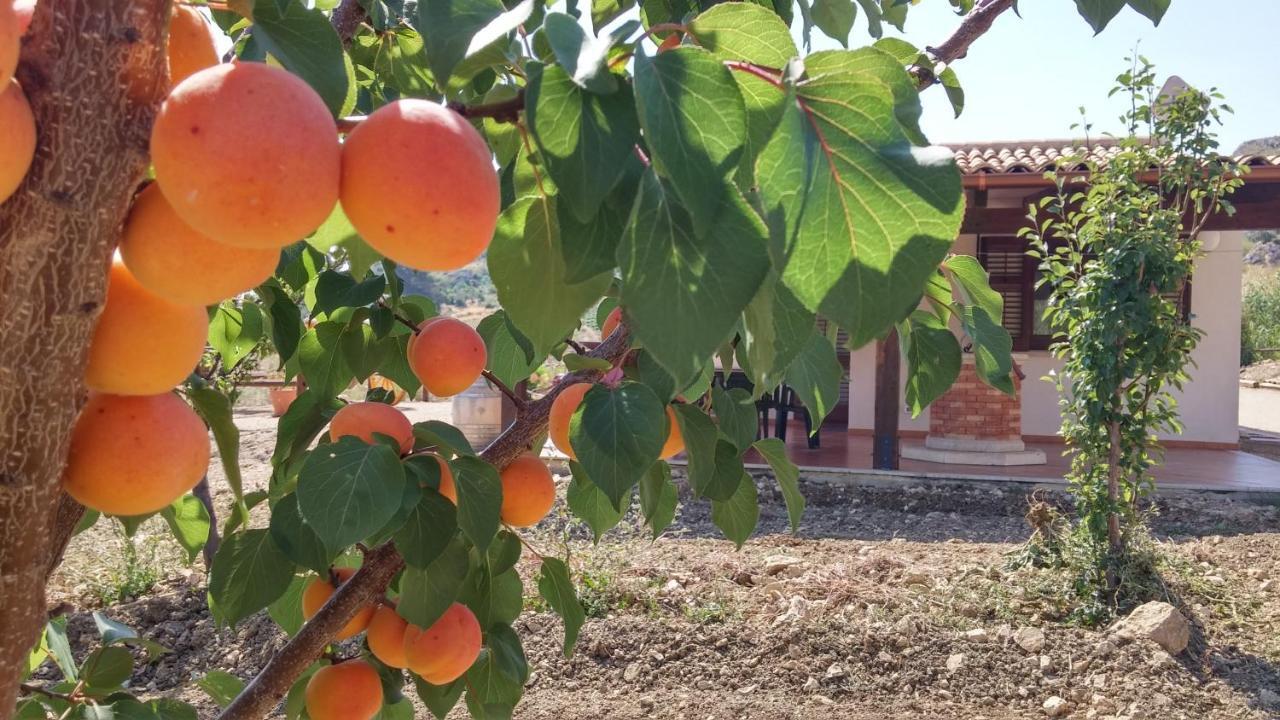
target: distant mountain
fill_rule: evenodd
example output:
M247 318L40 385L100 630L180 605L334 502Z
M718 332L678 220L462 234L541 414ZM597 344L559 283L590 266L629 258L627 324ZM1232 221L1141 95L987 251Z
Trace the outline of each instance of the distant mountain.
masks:
M404 282L406 293L429 296L437 305L447 305L458 306L477 305L487 308L495 308L499 306L495 289L489 276L484 257L461 269L447 272L429 272L415 271L400 267L399 274Z
M1265 137L1246 141L1236 148L1235 154L1275 154L1280 153L1280 135L1275 136Z

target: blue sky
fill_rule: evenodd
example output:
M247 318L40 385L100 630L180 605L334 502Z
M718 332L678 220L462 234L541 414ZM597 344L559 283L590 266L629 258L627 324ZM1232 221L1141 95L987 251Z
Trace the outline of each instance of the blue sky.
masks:
M1232 150L1243 140L1280 133L1280 81L1277 77L1274 33L1280 26L1280 0L1174 0L1159 28L1127 8L1097 37L1068 0L1022 0L1021 18L1006 12L955 66L967 95L966 108L957 120L939 87L925 93L923 128L933 143L1071 137L1070 125L1079 119L1078 108L1085 105L1096 132L1118 129L1119 104L1108 102L1107 94L1134 45L1155 64L1161 79L1175 73L1196 87L1217 86L1234 110L1218 133L1224 150ZM944 0L925 0L910 11L903 38L918 46L937 45L953 31L959 20ZM856 46L869 41L861 15L855 24L851 45ZM814 30L814 50L839 47Z

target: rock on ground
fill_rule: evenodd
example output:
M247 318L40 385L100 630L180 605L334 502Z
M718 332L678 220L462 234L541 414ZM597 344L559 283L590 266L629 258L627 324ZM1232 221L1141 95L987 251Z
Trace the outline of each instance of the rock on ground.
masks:
M1146 638L1158 644L1171 655L1177 655L1185 649L1190 639L1190 626L1181 613L1173 606L1165 602L1154 601L1142 604L1116 625L1116 634L1128 639Z

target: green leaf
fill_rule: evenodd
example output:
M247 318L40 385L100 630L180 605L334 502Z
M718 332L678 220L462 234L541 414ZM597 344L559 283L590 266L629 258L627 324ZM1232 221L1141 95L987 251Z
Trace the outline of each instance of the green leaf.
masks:
M310 581L310 577L294 576L290 582L284 593L278 598L268 605L267 611L272 620L290 637L296 634L306 622L301 609L302 596L307 585Z
M942 267L946 270L949 278L953 280L960 296L958 299L965 305L974 306L984 311L991 318L1003 318L1003 297L990 287L988 274L977 259L971 256L957 255L947 258Z
M531 70L527 92L526 115L530 131L540 151L540 156L560 192L560 199L580 223L589 223L595 216L605 198L620 178L639 138L639 125L630 88L625 83L607 94L596 94L580 87L565 68L553 65L544 67L535 65ZM565 18L581 34L581 29L566 15L551 13L548 22L557 17ZM614 81L613 76L606 72L602 76Z
M591 14L593 27L603 28L635 6L636 0L591 0Z
M497 623L512 623L519 615L523 608L523 584L518 573L512 569L503 572L495 573L491 570L473 573L477 581L470 585L459 599L475 613L482 627L489 627Z
M285 68L307 82L319 95L334 114L338 115L348 95L348 78L345 66L342 43L326 15L318 8L309 8L300 0L275 0L255 3L253 10L253 39Z
M450 462L458 498L457 525L481 553L486 550L496 534L500 524L500 514L502 502L502 483L497 469L479 458L463 456Z
M222 365L227 371L235 368L244 358L248 356L263 338L263 325L261 311L255 304L245 303L242 308L237 308L232 300L228 300L219 305L210 320L207 339L212 347L222 357Z
M463 588L470 570L469 549L466 543L460 536L456 536L436 559L425 568L407 566L400 581L400 600L397 606L398 613L409 622L424 628L430 627L455 602Z
M382 363L378 369L378 373L393 381L412 397L422 385L407 361L407 345L411 334L407 334L385 338L380 342L387 343L393 343L385 352Z
M342 350L343 338L349 331L346 323L327 321L318 324L304 335L299 344L298 355L302 374L305 376L309 389L321 394L332 397L347 389L354 376L354 372L349 366Z
M500 309L481 320L476 329L485 342L487 353L487 368L504 383L510 387L528 379L541 363L542 358L535 355L532 343L515 326L508 318L505 311Z
M761 154L756 169L765 215L769 218L774 261L782 280L806 308L820 312L846 329L855 348L881 335L916 302L925 283L956 237L963 214L963 193L952 153L944 148L914 146L901 120L914 114L915 106L897 98L886 76L909 82L904 69L887 53L867 48L852 52L820 52L805 58L806 78L794 86L795 102L789 102L773 138Z
M242 477L239 462L239 428L234 424L232 402L228 396L210 387L193 387L187 387L186 395L193 408L201 417L212 432L227 482L230 487L237 502L243 501Z
M744 472L733 495L726 500L712 500L711 521L740 549L754 531L759 520L759 510L757 492L754 481Z
M1128 6L1151 20L1153 24L1158 25L1170 6L1171 0L1128 0Z
M132 675L133 659L128 649L116 646L106 646L94 650L86 659L81 668L81 680L91 687L100 690L107 690L117 688Z
M947 325L934 315L918 309L905 321L899 325L898 337L902 352L907 361L908 371L905 386L905 399L912 412L912 417L918 417L923 410L949 388L958 377L961 365L961 349L958 341Z
M447 454L464 455L474 456L476 453L463 433L455 427L442 421L431 420L414 424L414 433L417 446L432 446Z
M437 492L423 491L421 498L403 525L394 535L396 546L408 565L425 569L446 549L457 528L457 511L452 502Z
M328 548L341 549L364 539L384 526L398 512L406 478L396 451L382 442L371 445L351 436L345 436L334 442L317 448L304 462L299 475L297 502L302 516Z
M698 476L696 480L691 474L690 479L696 494L714 501L727 501L737 492L745 472L741 451L722 436L717 436L712 456L714 464L709 472Z
M881 22L883 16L882 9L883 0L858 0L858 4L863 8L864 13L867 17L868 27L868 33L874 38L879 38L883 35L883 30Z
M296 492L287 494L276 503L272 509L269 527L272 539L281 552L293 562L321 574L327 573L329 568L338 552L326 546L325 542L313 527L304 519L298 506L298 498Z
M703 489L710 485L715 471L715 457L718 434L716 426L709 416L693 405L685 404L672 404L685 445L688 461L687 476L697 496L703 496Z
M755 442L753 446L771 467L781 490L787 508L790 526L793 533L797 531L805 509L806 501L799 487L799 469L786 454L785 442L777 438L765 438Z
M573 84L592 93L606 95L618 89L618 80L609 71L607 62L610 45L607 38L599 39L589 36L574 18L564 13L550 12L545 15L542 29L559 65Z
M984 383L1011 396L1017 394L1012 379L1012 341L1008 332L1000 323L981 308L976 306L964 307L960 315L962 327L973 343L973 352L977 373Z
M745 451L755 440L758 432L759 418L754 401L749 392L742 388L726 389L720 386L713 386L711 390L714 411L719 422L719 428L722 435L741 451Z
M240 678L223 671L215 670L207 673L196 681L196 685L207 694L214 703L221 709L225 708L244 690L244 683Z
M666 423L665 406L647 386L633 382L624 382L615 389L597 383L585 395L581 404L571 419L569 437L579 462L589 478L610 500L616 509L621 509L623 502L646 469L657 459L666 438Z
M777 282L776 275L770 272L745 310L743 317L744 336L743 343L747 356L746 369L758 395L767 392L779 384L791 363L803 349L814 329L815 317L794 296L785 286Z
M231 625L266 607L287 589L294 572L294 566L273 542L267 529L251 529L236 533L224 538L210 570L209 593L212 601L211 608L216 619L222 624Z
M842 47L848 47L848 40L851 33L856 15L856 7L851 0L814 0L811 10L811 16L815 25L825 34L839 43Z
M305 331L299 306L272 280L260 286L256 289L265 304L270 318L271 339L279 356L282 365L293 357L299 342Z
M192 562L204 546L208 538L211 521L208 513L202 502L190 493L183 496L161 511L161 515L169 526L175 538L187 554L187 561Z
M961 117L965 104L965 94L954 68L948 67L938 74L938 78L951 105L956 118Z
M66 633L66 617L58 617L49 620L45 627L44 639L50 655L66 680L74 683L79 677L78 669L74 659Z
M781 68L799 54L786 24L774 11L761 5L749 2L720 3L694 18L687 27L700 45L720 59L745 61L766 67Z
M702 236L712 229L721 213L726 187L725 179L736 171L746 139L746 116L742 97L728 69L708 51L693 47L680 47L651 57L636 57L634 81L638 114L655 170L670 180L675 191L688 211L696 234Z
M272 465L279 465L307 448L334 415L345 403L331 396L323 395L308 389L297 396L278 423L276 445L272 457Z
M1097 34L1101 32L1109 23L1125 6L1127 0L1076 0L1077 11L1089 24Z
M570 657L578 635L585 620L585 613L578 599L565 562L557 558L543 558L538 579L539 593L552 609L562 617L565 625L565 635L563 650L565 657Z
M138 633L132 628L109 618L101 612L96 611L92 613L95 625L103 644L108 645L133 641L139 638Z
M418 4L417 30L423 34L428 59L439 89L443 90L454 71L463 60L474 55L527 20L533 8L533 0L525 0L508 12L500 0L424 0Z
M671 468L666 462L658 461L652 465L642 477L639 486L640 505L645 524L650 528L654 539L661 535L674 519L678 501L678 492L671 478Z
M567 269L561 251L555 198L523 198L502 212L488 254L488 267L500 302L511 320L532 343L537 356L545 356L577 327L580 316L602 296L612 279L606 272L584 282L573 284L567 283Z
M622 298L635 337L678 380L685 383L702 368L718 346L729 335L767 273L769 265L765 227L733 188L713 225L704 235L695 234L693 223L668 188L652 171L645 174L634 213L618 254L623 279Z
M844 371L837 357L835 349L830 340L815 331L786 372L786 383L793 388L811 415L813 431L818 430L829 413L839 401L839 390Z
M465 676L445 685L431 685L414 674L413 677L419 696L423 703L437 720L444 720L449 713L456 704L466 687L466 680Z
M566 494L567 503L573 514L585 522L592 531L594 543L598 544L603 534L617 525L625 515L629 504L625 500L629 500L629 495L624 499L623 509L618 509L606 494L591 482L579 463L570 460L572 479Z
M617 263L617 249L625 229L631 206L619 207L615 203L622 204L621 196L625 194L620 181L609 197L602 203L589 221L585 223L580 222L568 208L568 203L557 203L557 212L560 232L560 247L566 270L565 281L571 283L588 281L602 273L611 274ZM633 155L624 161L624 166L639 163ZM634 194L626 197L627 201L633 200Z
M677 391L676 380L655 360L651 354L643 350L636 350L633 356L635 364L629 377L648 386L663 403L668 403L676 397Z
M486 638L486 646L466 674L468 708L473 709L472 716L481 720L492 717L510 717L510 710L518 701L523 692L523 684L528 675L527 663L517 635L505 625L498 625L491 629ZM485 708L478 713L473 710L480 707Z
M367 306L374 303L381 298L386 287L386 278L381 275L376 275L359 282L350 274L327 270L319 275L315 289L316 302L314 310L318 313L330 314L338 308Z

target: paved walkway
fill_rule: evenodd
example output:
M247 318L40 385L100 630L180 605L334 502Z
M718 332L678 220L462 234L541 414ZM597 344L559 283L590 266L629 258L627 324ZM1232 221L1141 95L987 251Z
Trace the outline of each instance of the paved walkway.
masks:
M1263 431L1280 435L1280 390L1240 387L1239 425L1243 428Z

